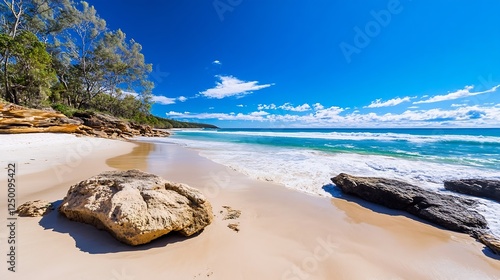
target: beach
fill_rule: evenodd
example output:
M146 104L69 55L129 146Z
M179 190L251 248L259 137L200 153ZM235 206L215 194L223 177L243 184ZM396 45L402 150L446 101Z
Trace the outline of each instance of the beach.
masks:
M118 242L107 233L91 226L69 221L54 211L41 218L18 218L17 239L18 266L16 273L8 272L5 261L0 274L1 279L252 279L500 279L500 260L468 235L441 229L405 214L346 196L333 198L308 195L285 187L279 184L255 179L199 155L197 151L153 138L130 142L98 139L55 134L30 135L0 135L0 142L10 144L9 148L2 148L2 165L12 160L19 165L17 192L18 203L39 199L54 201L62 200L71 185L107 170L137 169L156 174L172 181L185 183L200 190L212 204L215 216L214 222L197 235L187 238L174 234L169 234L146 245L131 247ZM236 220L223 220L223 205L243 211L241 217ZM2 224L7 224L6 191L2 191L0 206ZM7 247L7 227L1 226L0 244L4 257ZM239 233L227 228L228 223L239 223ZM6 182L6 171L0 175L0 181Z

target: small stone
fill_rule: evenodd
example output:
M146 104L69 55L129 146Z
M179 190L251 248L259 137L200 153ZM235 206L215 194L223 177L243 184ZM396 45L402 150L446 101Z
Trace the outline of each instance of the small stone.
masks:
M232 229L233 231L238 232L240 231L239 227L239 223L230 223L229 225L228 223L228 228Z
M16 211L20 217L37 217L42 216L50 212L53 208L52 203L47 201L41 200L37 200L33 201L29 201L19 206Z
M222 219L225 220L232 219L236 219L240 217L242 211L231 208L233 207L227 206L222 206L227 212L224 218ZM223 212L224 211L219 212L222 214Z

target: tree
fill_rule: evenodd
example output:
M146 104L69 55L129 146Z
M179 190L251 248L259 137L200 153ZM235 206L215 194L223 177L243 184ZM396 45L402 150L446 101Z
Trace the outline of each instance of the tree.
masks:
M9 52L10 57L15 63L6 66L4 70L6 75L3 76L5 87L5 97L7 101L17 104L32 106L36 106L42 103L45 99L52 84L56 81L56 77L51 65L51 58L47 51L44 43L40 42L34 34L28 31L21 31L14 39L5 34L0 34L0 53Z
M8 101L19 104L19 90L28 89L33 90L33 84L40 83L41 88L37 91L43 95L46 89L45 85L51 82L52 74L48 74L47 70L45 66L47 59L46 52L42 52L42 46L45 50L45 45L39 45L35 35L43 35L45 38L55 30L62 28L63 24L67 23L68 18L63 11L72 4L71 0L4 0L0 4L0 33L2 36L3 46L0 55L0 59L2 79L2 88L5 97ZM18 71L27 70L25 77L17 81L28 82L30 85L12 84L14 76L21 77L20 73L10 73L17 69ZM27 51L23 53L20 49L12 50L24 42L27 44ZM50 79L43 82L40 79L44 77ZM26 77L31 77L33 79L30 83ZM29 100L33 96L34 92L30 92ZM37 54L41 56L38 58L32 56ZM33 68L40 70L34 72ZM22 38L17 38L20 33ZM11 87L16 85L16 89ZM18 63L24 63L24 65Z
M68 10L67 14L72 14L66 18L73 18L74 25L65 31L63 35L54 40L54 48L52 52L54 59L54 65L61 85L58 87L66 89L60 99L67 100L68 105L81 109L95 107L103 108L103 101L107 106L106 111L113 113L113 106L123 98L119 97L122 87L134 92L140 92L138 99L145 104L140 109L149 112L151 98L152 82L148 81L148 75L152 69L151 65L145 63L141 45L132 40L127 41L125 33L120 30L113 32L107 30L105 21L99 17L95 9L86 2L81 2L81 11L74 6ZM108 94L115 98L105 98L101 94ZM99 96L99 100L94 100Z

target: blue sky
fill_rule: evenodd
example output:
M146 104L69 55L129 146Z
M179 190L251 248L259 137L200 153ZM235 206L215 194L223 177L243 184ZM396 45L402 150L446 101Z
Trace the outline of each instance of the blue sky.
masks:
M153 114L181 120L211 123L225 127L500 127L500 2L496 0L469 1L353 0L280 1L265 0L146 0L141 2L126 0L94 1L89 2L107 22L109 29L120 29L142 45L147 62L153 64L152 79L155 83Z

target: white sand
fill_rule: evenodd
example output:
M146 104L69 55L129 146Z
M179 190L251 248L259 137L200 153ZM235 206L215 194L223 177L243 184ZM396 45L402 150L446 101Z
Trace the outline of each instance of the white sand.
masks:
M7 162L14 162L18 164L18 174L30 174L63 165L72 169L76 169L85 157L102 154L111 149L117 150L124 149L120 152L126 153L131 151L134 145L129 143L120 141L89 137L78 137L71 134L35 133L33 134L0 134L0 138L1 166L5 167ZM55 176L64 176L67 171L66 167L63 169L55 170Z
M339 199L330 199L308 196L277 185L256 181L201 157L196 153L174 145L140 144L130 154L131 143L116 142L107 149L96 150L82 159L78 167L60 181L53 180L53 167L35 174L21 176L19 197L21 201L39 199L54 201L62 199L70 185L105 170L137 168L160 175L170 180L184 182L202 190L212 203L216 217L213 223L197 236L188 239L174 235L166 236L144 246L132 247L119 243L107 233L86 225L69 221L54 212L42 218L19 218L18 240L19 270L16 274L7 272L5 261L0 268L0 279L231 279L418 279L500 279L500 261L484 254L482 245L465 235L443 230L407 217L403 213L366 203ZM220 212L224 204L243 211L238 221L223 220ZM0 247L3 256L6 249L6 228L0 224ZM0 209L3 225L6 211L5 194L1 194ZM241 231L237 233L226 227L229 222L239 222ZM35 155L35 164L43 163Z

